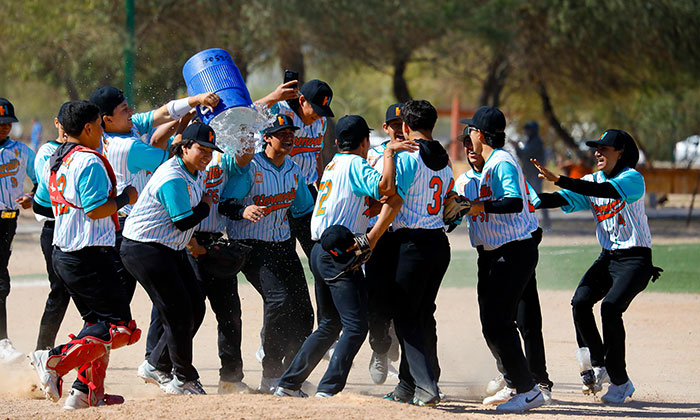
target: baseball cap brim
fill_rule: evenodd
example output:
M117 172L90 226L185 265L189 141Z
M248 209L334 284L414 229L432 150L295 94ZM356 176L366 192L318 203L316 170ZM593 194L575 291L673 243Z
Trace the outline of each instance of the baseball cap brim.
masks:
M225 153L220 148L213 143L199 140L193 139L196 142L201 145L212 149L217 151L221 153Z
M299 129L299 127L292 125L281 125L283 126L271 127L268 128L263 131L263 134L273 134L285 129L291 129L295 131Z
M315 104L311 102L309 102L311 105L315 113L321 117L334 117L334 114L331 109L330 106L323 106Z
M0 117L0 124L11 123L19 122L19 121L16 117L10 116L4 116Z

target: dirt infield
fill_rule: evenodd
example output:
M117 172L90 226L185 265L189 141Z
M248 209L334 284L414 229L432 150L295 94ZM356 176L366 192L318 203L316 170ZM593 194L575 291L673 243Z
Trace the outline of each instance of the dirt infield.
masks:
M365 345L357 357L345 392L332 399L284 399L260 395L212 395L196 397L173 397L164 395L154 386L145 384L135 376L136 368L142 360L145 341L113 352L107 379L107 392L124 394L128 402L121 406L95 408L73 413L61 410L62 402L54 404L33 393L34 373L24 361L18 366L0 368L0 419L189 419L437 419L450 418L471 419L490 418L496 414L493 408L480 405L484 385L495 372L495 366L481 335L477 314L475 289L469 288L445 288L439 294L437 311L440 358L443 372L440 385L449 398L436 409L419 408L381 400L380 396L391 390L396 380L391 378L382 386L374 386L368 377L369 347ZM642 293L624 316L628 334L628 369L637 389L632 402L619 407L606 406L581 394L577 366L574 356L575 344L570 312L570 292L542 291L541 295L549 372L555 384L553 396L557 403L531 411L527 418L567 419L615 417L638 418L688 418L700 416L700 395L697 391L697 379L700 375L700 295ZM17 282L8 301L10 336L19 350L27 352L33 349L48 286ZM243 348L245 380L251 386L257 386L261 375L261 366L255 359L262 316L260 299L252 287L242 283L241 294L244 315ZM209 312L195 340L195 365L209 394L216 394L219 363L216 350L216 327L213 313ZM142 327L147 324L150 305L144 292L138 288L132 312ZM64 337L80 328L81 322L75 309L71 306L59 336ZM326 365L325 360L309 380L316 384ZM68 389L74 377L73 373L66 378L64 389Z

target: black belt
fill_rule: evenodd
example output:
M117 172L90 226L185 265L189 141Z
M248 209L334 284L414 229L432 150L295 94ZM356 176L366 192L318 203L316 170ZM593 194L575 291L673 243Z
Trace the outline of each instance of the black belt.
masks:
M17 218L19 214L19 210L4 210L0 211L0 218L3 219L15 219Z
M55 226L55 220L46 220L44 223L44 227L50 228L54 228Z
M643 247L633 247L628 249L621 249L611 250L603 249L603 253L607 256L614 258L635 257L633 256L647 257L651 258L651 248Z

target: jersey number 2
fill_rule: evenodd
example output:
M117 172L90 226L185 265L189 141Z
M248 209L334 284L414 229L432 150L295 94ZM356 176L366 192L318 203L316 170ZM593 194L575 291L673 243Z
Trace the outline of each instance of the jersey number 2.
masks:
M319 216L325 214L326 208L325 210L324 203L328 197L331 191L332 187L332 180L328 180L323 182L319 185L319 191L320 195L318 199L318 208L316 212L315 216Z

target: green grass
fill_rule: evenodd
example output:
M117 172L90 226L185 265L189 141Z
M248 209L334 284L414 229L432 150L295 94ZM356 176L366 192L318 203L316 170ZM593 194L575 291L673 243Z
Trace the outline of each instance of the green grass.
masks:
M587 245L589 246L546 246L540 247L540 257L537 269L537 280L539 289L569 290L573 292L582 276L597 257L601 250L599 246ZM655 265L663 268L664 272L659 280L648 285L647 291L675 293L700 293L700 244L681 244L653 246L653 260ZM476 287L476 261L477 255L474 250L467 251L453 251L450 266L443 282L443 287ZM304 258L303 263L308 278L311 282L312 277Z

